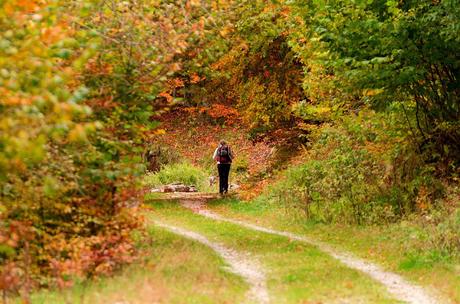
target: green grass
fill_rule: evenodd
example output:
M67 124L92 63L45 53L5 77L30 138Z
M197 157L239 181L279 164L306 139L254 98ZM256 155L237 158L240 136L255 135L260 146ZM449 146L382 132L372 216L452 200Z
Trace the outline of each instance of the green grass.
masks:
M454 303L460 303L460 261L454 258L450 258L434 250L419 250L414 247L414 240L423 228L409 222L403 222L387 225L373 226L338 225L315 223L289 214L280 206L275 206L271 204L266 204L262 199L251 202L246 202L233 199L212 201L209 206L216 212L231 218L236 218L264 226L309 236L333 245L339 249L351 252L357 256L377 263L386 269L400 274L412 281L430 288L439 292Z
M145 176L144 180L144 184L151 187L156 187L169 184L176 183L181 183L190 186L195 186L198 190L203 191L208 191L209 189L208 181L207 179L208 175L199 168L194 166L189 163L185 162L181 163L170 164L163 166L159 172L149 174Z
M173 201L155 201L156 195L152 195L146 220L157 220L201 233L210 239L247 254L251 258L257 259L266 273L269 292L272 303L391 303L396 303L382 286L361 273L348 268L312 246L283 237L254 231L230 223L218 222L195 214ZM210 248L155 227L151 224L148 230L154 242L142 244L147 254L144 262L131 266L112 278L103 278L87 285L77 285L64 292L52 291L43 291L33 294L32 303L48 304L61 303L114 303L118 302L143 303L245 303L245 293L249 288L242 278L226 271L224 262ZM283 215L283 210L259 203L242 202L235 199L212 201L208 207L228 217L238 218L264 226L311 236L352 252L361 257L377 262L386 268L400 273L414 281L436 288L454 302L458 302L459 270L452 261L440 261L438 256L406 254L407 232L403 226L380 227L332 226L299 221Z
M82 285L78 285L64 292L42 291L32 295L32 303L37 304L71 303L76 304L91 303L113 303L126 301L131 304L138 303L225 303L243 302L248 286L241 278L225 270L225 263L212 250L196 242L183 238L161 229L150 227L149 232L153 238L153 243L144 245L148 249L146 261L141 264L131 266L113 278L105 278L95 282L91 282L86 288Z
M229 223L217 222L192 213L192 212L174 204L156 202L151 204L152 208L151 217L166 223L183 227L202 234L213 240L224 244L239 251L249 253L251 257L256 258L267 271L268 286L271 299L273 303L309 303L324 302L331 303L340 302L383 303L397 303L387 293L384 287L357 271L347 268L337 261L310 245L290 240L284 237L272 235L251 230Z

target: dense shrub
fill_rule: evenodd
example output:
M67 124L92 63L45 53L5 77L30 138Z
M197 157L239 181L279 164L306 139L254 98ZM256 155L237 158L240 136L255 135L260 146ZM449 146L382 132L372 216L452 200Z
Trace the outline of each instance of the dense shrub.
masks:
M170 184L175 183L182 183L190 186L194 186L201 190L205 189L206 183L206 175L201 169L194 166L188 163L178 163L174 164L170 164L163 166L161 170L155 173L148 174L145 179L145 183L150 186L158 186Z
M167 146L155 145L155 144L147 148L144 154L144 161L146 164L148 171L153 173L159 171L164 166L169 164L176 163L180 160L180 156L177 151Z
M442 254L452 254L460 258L460 212L458 209L448 214L442 212L437 215L430 215L428 218L432 225L428 227L432 229L427 229L428 239L428 245L419 245L423 249L427 249L436 250ZM427 227L427 225L423 226Z
M442 193L442 187L433 174L433 168L425 164L423 157L417 155L406 142L405 131L397 121L401 118L395 113L390 112L385 115L378 115L371 111L363 111L358 115L352 115L341 120L340 124L324 126L312 134L314 142L303 163L287 170L283 179L273 187L271 194L276 200L309 218L327 222L370 223L382 223L396 220L414 212L420 212L434 207L433 203Z

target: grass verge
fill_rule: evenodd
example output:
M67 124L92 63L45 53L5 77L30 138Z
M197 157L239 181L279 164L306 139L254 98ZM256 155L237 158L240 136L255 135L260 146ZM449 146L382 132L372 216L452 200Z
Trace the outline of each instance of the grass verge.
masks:
M154 240L152 244L143 244L148 254L142 264L130 266L117 276L112 278L103 278L96 282L91 282L88 286L78 285L64 292L42 291L32 295L32 304L77 303L128 303L133 304L156 303L243 303L247 287L246 283L239 277L229 272L224 269L225 264L212 250L196 242L180 237L161 229L150 227L148 231Z
M144 185L151 187L158 187L164 185L175 183L181 183L190 186L195 186L198 190L203 191L209 191L210 189L209 183L207 179L208 175L199 168L187 162L181 163L169 164L162 167L160 171L146 175L144 179Z
M243 220L274 229L288 231L315 238L335 246L339 249L346 250L364 259L372 261L382 266L386 269L399 274L421 285L437 291L454 303L460 303L460 260L451 258L447 258L435 251L424 251L416 250L412 244L421 228L407 221L393 224L378 226L365 226L325 224L305 220L287 213L283 208L258 200L247 202L232 198L213 201L207 206L212 210L227 217Z
M359 272L346 267L312 246L282 237L258 232L229 223L217 222L195 214L188 210L170 203L155 202L150 204L152 211L150 216L163 222L189 229L207 236L211 240L220 242L231 248L247 253L258 260L266 271L269 291L272 303L349 303L397 303L387 293L384 287Z

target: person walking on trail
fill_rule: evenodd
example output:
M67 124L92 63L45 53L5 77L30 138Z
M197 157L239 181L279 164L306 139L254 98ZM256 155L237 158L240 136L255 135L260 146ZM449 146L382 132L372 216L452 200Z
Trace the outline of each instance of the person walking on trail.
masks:
M223 140L221 140L213 155L213 159L218 162L217 163L219 178L219 193L222 194L227 193L229 188L228 181L229 174L232 161L234 159L234 155L229 145Z

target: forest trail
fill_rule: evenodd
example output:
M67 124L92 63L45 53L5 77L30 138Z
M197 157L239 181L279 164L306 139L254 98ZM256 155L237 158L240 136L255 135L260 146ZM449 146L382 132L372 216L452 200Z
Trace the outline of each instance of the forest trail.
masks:
M202 235L192 231L169 225L156 221L155 220L155 225L166 229L174 233L201 243L215 251L229 265L228 270L242 277L250 286L250 288L247 295L248 301L252 301L263 304L269 303L269 298L266 283L265 275L256 261L254 261L246 255L240 253L235 250L228 248L221 244L209 240Z
M388 292L396 299L405 303L424 304L442 303L439 299L423 288L415 284L409 282L397 274L384 270L379 266L370 262L355 257L351 254L332 247L328 244L300 235L294 234L289 232L273 230L246 222L228 218L213 212L206 208L206 201L215 197L213 194L191 193L175 193L168 196L168 199L179 201L182 206L193 211L194 213L216 221L230 223L255 231L287 238L291 240L308 244L317 248L322 252L337 260L347 267L358 271L365 274L385 287ZM262 284L260 281L261 277L255 278L251 278L245 277L246 270L242 269L248 263L234 262L242 259L232 254L228 257L228 252L219 245L212 244L205 238L182 228L161 225L176 233L199 241L212 248L227 260L233 269L233 272L242 275L249 282L253 289L258 285ZM262 295L258 297L258 303L268 303L268 296L263 295L267 291L262 291ZM259 283L253 284L254 280L259 280ZM259 288L259 292L263 289ZM258 293L253 291L254 294Z

